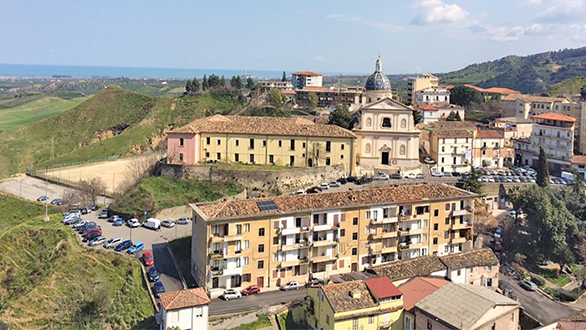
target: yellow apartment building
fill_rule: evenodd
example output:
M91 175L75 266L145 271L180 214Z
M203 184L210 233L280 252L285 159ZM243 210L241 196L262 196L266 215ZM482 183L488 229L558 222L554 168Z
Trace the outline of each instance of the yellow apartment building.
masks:
M353 173L355 164L355 143L356 136L350 131L337 126L316 124L309 119L297 118L231 116L216 115L209 117L198 119L187 125L169 132L167 140L168 164L191 165L213 162L220 162L287 166L296 167L308 167L344 164L348 173Z
M402 329L403 296L400 290L386 277L347 282L322 286L316 286L308 287L306 305L306 322L313 329L336 330L356 329L369 330L389 329L398 330Z
M408 186L375 188L349 191L219 202L193 205L193 236L191 259L192 273L198 284L214 294L226 288L237 288L255 284L263 288L275 288L289 281L304 283L310 278L325 279L334 274L358 271L373 265L413 258L424 255L443 255L470 249L473 230L473 200L476 195L452 186L441 184L422 184Z

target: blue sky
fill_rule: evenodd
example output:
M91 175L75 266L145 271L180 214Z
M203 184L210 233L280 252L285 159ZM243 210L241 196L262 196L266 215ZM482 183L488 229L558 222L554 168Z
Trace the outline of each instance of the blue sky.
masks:
M152 67L220 69L279 70L311 70L337 73L371 73L378 54L383 59L384 71L389 74L398 73L442 72L461 68L472 63L496 59L508 55L525 55L545 51L586 46L586 0L461 0L313 1L132 1L82 1L0 0L0 19L2 26L0 37L0 63Z

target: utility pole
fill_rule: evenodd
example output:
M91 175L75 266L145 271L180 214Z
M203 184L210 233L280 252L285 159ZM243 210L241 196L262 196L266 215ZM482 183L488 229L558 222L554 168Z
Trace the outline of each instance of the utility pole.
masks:
M50 159L53 160L54 156L54 138L52 135L51 142L51 150Z
M46 192L45 196L47 197L45 200L45 216L44 221L49 221L48 212L48 181L46 178Z

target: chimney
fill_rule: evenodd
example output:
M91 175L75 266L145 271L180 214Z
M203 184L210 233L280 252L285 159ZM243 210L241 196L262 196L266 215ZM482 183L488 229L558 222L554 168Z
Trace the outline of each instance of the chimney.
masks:
M360 290L358 289L354 289L350 291L349 294L353 299L359 299L361 296Z

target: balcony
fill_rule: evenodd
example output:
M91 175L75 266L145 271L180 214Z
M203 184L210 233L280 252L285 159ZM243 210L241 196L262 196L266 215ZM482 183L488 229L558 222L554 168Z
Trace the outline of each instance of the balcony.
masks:
M211 265L210 270L212 272L212 276L224 276L237 275L241 275L242 273L242 269L241 267L233 268L227 268L224 266L212 266Z
M229 250L224 253L224 259L231 258L236 258L241 256L242 252L242 250L229 251Z
M313 241L312 244L313 247L320 247L333 245L337 245L339 243L335 240L331 240L323 239L325 240L321 240Z
M383 246L381 252L382 253L390 253L397 252L397 246Z
M464 243L468 241L468 238L466 237L454 237L456 238L452 238L451 241L452 244Z
M393 216L389 217L383 218L382 222L385 224L390 223L394 223L398 222L398 218L399 219L397 216Z
M407 221L411 219L411 215L400 215L399 217L398 215L398 220L401 221Z
M324 256L317 256L312 258L311 260L313 263L317 263L326 262L331 260L335 260L336 258L332 256L326 255L322 255Z
M398 235L397 231L383 231L382 236L382 238L393 238L398 237Z
M211 258L209 259L223 259L224 257L223 252L221 251L215 251L211 253L210 253L209 257Z
M453 210L452 212L452 216L459 216L470 215L473 213L473 209L470 207L466 207L466 208L458 210Z
M306 263L309 261L307 257L305 257L305 258L293 260L281 261L280 264L280 268L296 266Z
M296 227L292 228L289 228L281 229L281 235L289 235L298 234L302 232L306 232L310 229L307 227Z
M242 240L243 239L243 235L241 234L232 234L234 235L230 235L224 236L224 240L225 242L234 241Z
M371 232L369 235L369 239L374 240L381 239L383 238L382 231L378 230L375 234L375 232Z
M464 221L463 223L457 222L452 225L452 229L456 230L459 229L466 229L472 227L472 223L470 222Z
M330 230L334 228L332 225L326 224L322 224L324 225L314 225L312 228L313 232L322 231Z
M310 244L305 242L303 243L299 243L287 245L281 245L280 248L281 251L292 251L304 248L308 248Z

